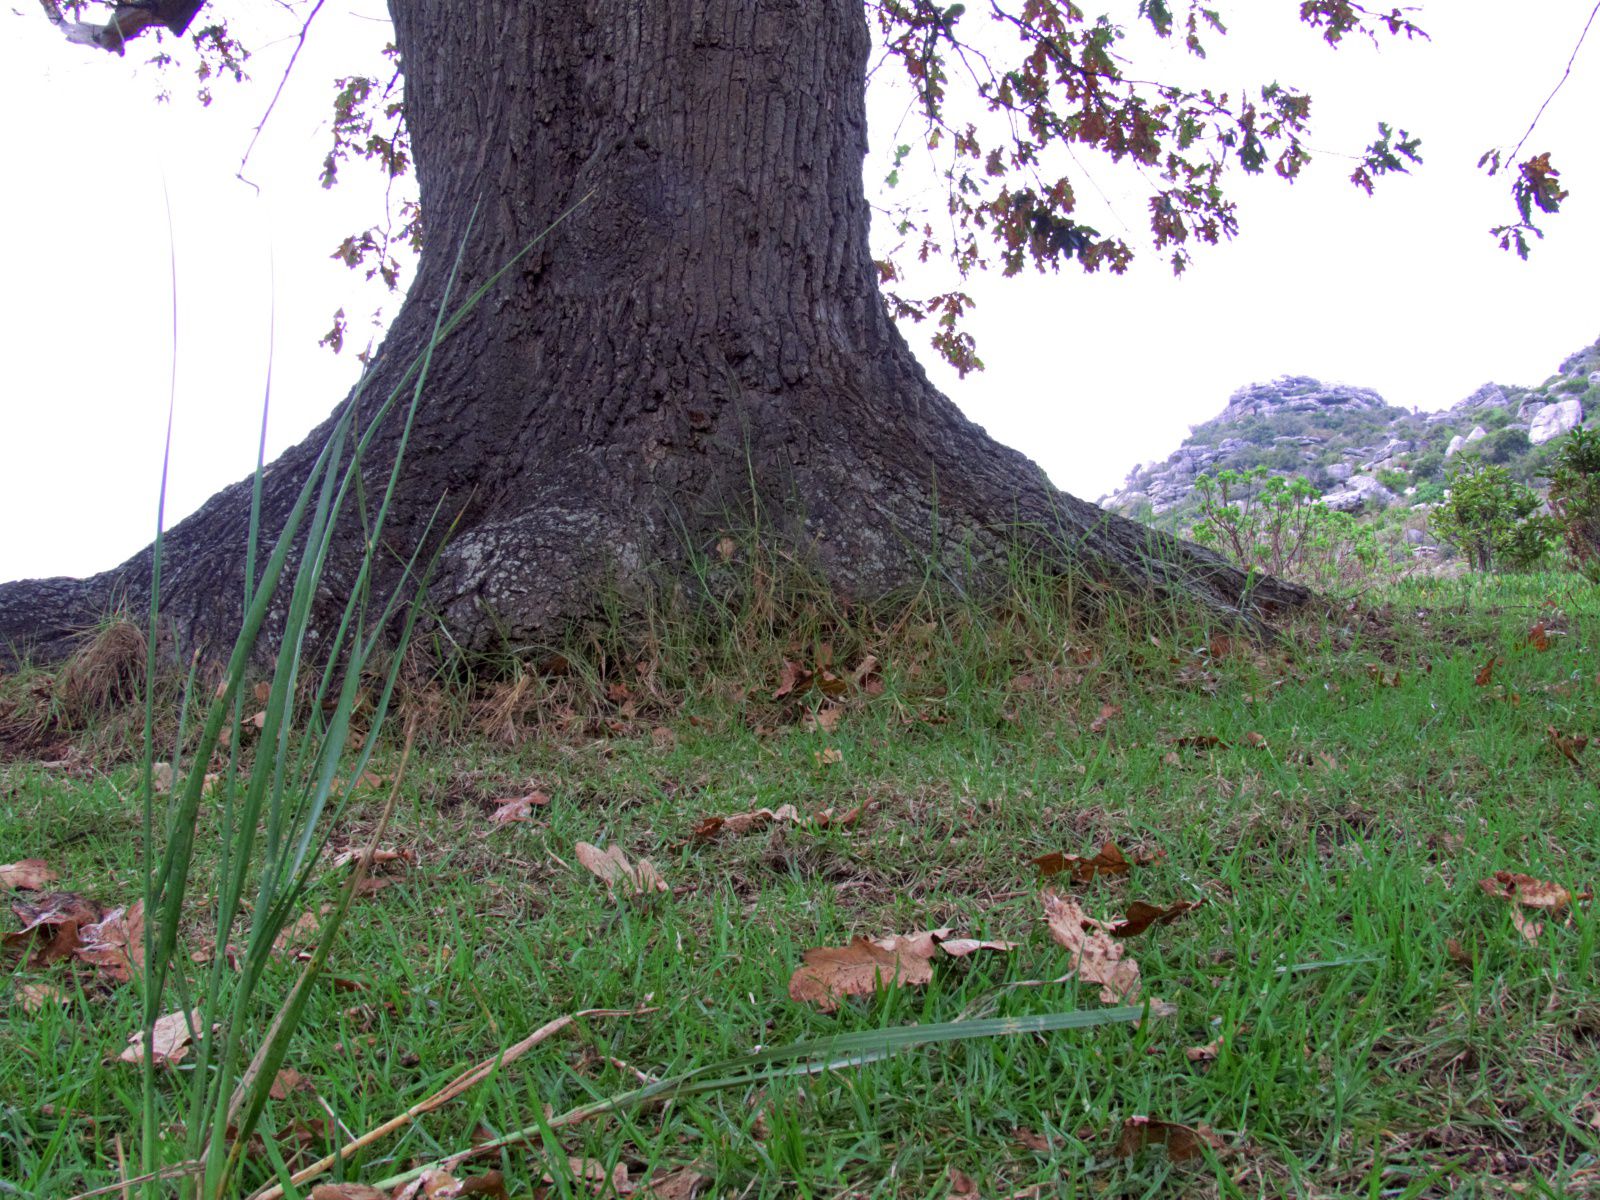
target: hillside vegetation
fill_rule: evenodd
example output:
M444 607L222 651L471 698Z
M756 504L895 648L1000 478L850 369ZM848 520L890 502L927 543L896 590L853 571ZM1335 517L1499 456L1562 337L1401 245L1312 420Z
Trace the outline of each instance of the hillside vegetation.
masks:
M1263 469L1277 476L1305 479L1325 507L1342 512L1390 515L1374 525L1390 531L1396 547L1429 545L1425 514L1445 497L1453 458L1465 451L1485 463L1504 467L1513 480L1543 488L1564 434L1579 426L1593 427L1600 416L1600 345L1599 341L1569 356L1549 378L1535 387L1488 383L1445 411L1426 413L1396 407L1372 390L1295 376L1239 388L1220 415L1198 426L1166 460L1134 468L1120 491L1101 500L1107 507L1173 532L1191 532L1200 518L1204 496L1195 483L1203 476Z

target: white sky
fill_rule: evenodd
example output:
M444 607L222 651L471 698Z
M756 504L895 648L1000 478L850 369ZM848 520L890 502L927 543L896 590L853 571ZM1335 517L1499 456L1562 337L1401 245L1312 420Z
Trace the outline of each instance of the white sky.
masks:
M1115 488L1131 466L1166 455L1240 385L1290 372L1378 388L1392 404L1447 407L1483 382L1536 383L1600 332L1600 168L1592 122L1600 107L1600 29L1524 152L1551 150L1572 195L1527 264L1497 249L1485 231L1511 212L1506 179L1487 180L1474 166L1485 148L1513 146L1562 72L1592 4L1585 0L1544 0L1509 15L1501 0L1459 0L1422 6L1431 43L1349 44L1336 54L1294 20L1291 0L1249 0L1229 39L1210 39L1211 67L1236 86L1276 77L1312 92L1318 159L1293 188L1271 179L1236 186L1244 232L1233 244L1199 250L1187 276L1175 280L1152 251L1126 277L1067 275L969 281L979 305L969 324L989 369L962 382L934 361L929 370L975 421L1034 456L1060 485L1089 499ZM361 330L338 359L315 344L340 304L358 321L380 298L328 255L343 237L370 224L379 198L372 187L317 188L335 77L370 63L389 35L381 0L350 0L325 8L248 169L260 195L233 176L299 31L270 0L237 0L237 31L257 33L252 85L217 84L214 107L200 111L182 74L171 75L174 103L159 106L137 42L126 59L65 44L32 3L0 13L0 157L12 182L0 194L5 287L0 289L0 579L103 570L151 537L170 377L173 258L178 292L177 412L168 523L253 467L273 315L271 452L289 445L329 412L354 380ZM1372 200L1347 184L1351 153L1373 139L1380 118L1422 135L1425 165L1412 176L1386 178ZM1086 157L1090 179L1079 194L1107 196L1085 220L1143 246L1143 202L1116 170ZM875 101L874 154L913 138L893 129L900 101ZM906 336L922 354L928 333L910 326ZM888 170L874 157L869 182Z

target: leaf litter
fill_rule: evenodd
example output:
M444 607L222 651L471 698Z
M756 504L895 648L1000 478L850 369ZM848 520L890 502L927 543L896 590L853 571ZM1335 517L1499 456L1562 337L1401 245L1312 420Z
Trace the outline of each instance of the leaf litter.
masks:
M921 986L932 980L934 959L944 957L965 957L981 950L1007 952L1015 948L1016 943L951 937L950 927L872 939L858 936L845 947L816 947L805 952L803 964L791 975L787 993L798 1002L815 1004L823 1012L836 1012L841 998L854 995L870 995L880 990L900 986Z

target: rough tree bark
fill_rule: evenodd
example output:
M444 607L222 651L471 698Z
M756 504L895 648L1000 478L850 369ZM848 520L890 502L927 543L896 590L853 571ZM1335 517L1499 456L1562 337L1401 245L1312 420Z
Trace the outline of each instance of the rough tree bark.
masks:
M1019 540L1120 587L1189 596L1218 613L1251 617L1303 601L1301 589L1246 578L1200 548L1162 537L1055 490L1023 455L995 443L932 387L882 307L870 253L862 168L867 142L863 81L870 40L861 0L588 0L583 4L530 4L523 0L391 0L428 239L416 279L375 364L369 395L383 394L427 337L474 207L460 294L485 278L587 193L593 196L511 273L436 356L388 536L397 550L409 548L438 499L462 515L431 592L440 615L464 646L544 636L592 608L601 582L628 587L757 517L853 595L868 596L922 578L930 555L944 553L948 571L979 574ZM180 643L216 642L236 627L250 487L232 485L169 533L162 608ZM0 586L0 638L49 657L114 601L148 603L149 552L93 579L29 581ZM326 432L324 426L270 467L264 490L268 529L281 521ZM356 548L330 577L333 598Z

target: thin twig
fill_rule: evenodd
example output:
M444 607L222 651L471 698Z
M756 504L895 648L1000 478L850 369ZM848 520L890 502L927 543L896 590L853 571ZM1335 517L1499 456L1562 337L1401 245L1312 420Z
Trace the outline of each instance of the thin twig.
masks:
M582 1018L594 1016L635 1016L654 1011L651 1007L631 1010L589 1009L560 1017L541 1026L526 1038L464 1072L438 1091L331 1154L292 1175L290 1182L296 1186L322 1174L365 1147L447 1103L550 1037ZM282 1185L274 1185L250 1195L249 1200L281 1200L284 1194Z
M1574 48L1562 76L1535 114L1528 128L1509 157L1508 162L1513 164L1519 156L1524 145L1533 132L1549 105L1570 77L1575 60L1596 18L1600 13L1600 2L1596 3L1589 16Z
M326 0L317 0L300 31L297 42L275 91L260 121L256 127L239 165L236 177L259 192L259 186L244 177L244 171L249 158L287 84L299 55L305 44L311 25L325 4Z

